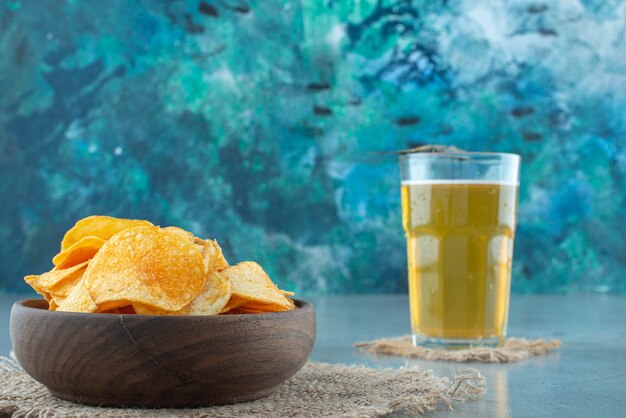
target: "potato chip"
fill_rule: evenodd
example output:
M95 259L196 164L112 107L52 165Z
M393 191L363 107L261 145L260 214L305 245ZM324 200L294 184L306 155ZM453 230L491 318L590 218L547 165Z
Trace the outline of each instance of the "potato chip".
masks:
M41 275L31 275L24 278L27 283L32 287L48 301L51 301L56 288L57 290L63 286L65 282L74 280L78 277L82 276L85 267L90 263L87 261L66 269L54 269ZM66 296L69 291L67 289Z
M206 266L209 273L213 271L221 271L230 266L227 261L223 255L222 250L217 241L208 239L206 240L201 240L202 250L202 255Z
M178 311L172 312L156 309L140 304L133 304L136 313L147 315L215 315L220 313L229 301L231 297L231 282L226 276L218 272L214 272L208 275L202 290L198 296L188 305Z
M67 277L67 279L60 282L54 286L48 288L52 297L58 304L62 299L66 298L75 286L82 280L86 267L83 267L75 273Z
M106 241L117 233L127 229L139 226L152 226L150 222L143 220L138 220L122 219L106 216L91 216L79 220L71 229L66 232L61 244L61 250L64 251L83 238L89 236L94 236Z
M58 285L62 282L66 280L70 280L84 268L89 265L89 261L86 261L66 269L54 269L39 276L39 281L40 285L46 288L53 288Z
M28 284L47 301L51 301L51 295L44 288L39 285L39 275L28 275L24 277L24 281Z
M110 310L100 312L98 313L111 314L120 314L120 310L119 308L115 308Z
M95 255L106 241L100 238L93 236L88 236L82 238L65 250L56 255L52 260L57 269L65 269L89 260Z
M136 314L136 313L132 306L124 306L122 307L116 308L109 310L101 312L100 313L121 314Z
M82 312L91 313L96 312L98 307L93 300L85 286L85 282L84 279L74 287L68 296L56 309L57 311L70 312Z
M69 295L74 288L76 286L82 281L85 270L86 272L86 267L83 267L75 273L68 277L67 279L60 282L54 286L49 288L50 294L53 299L49 302L53 302L57 305L60 305Z
M122 308L129 305L132 302L122 299L120 300L114 300L105 302L98 305L96 312L99 313L105 313L118 312Z
M159 315L182 316L186 315L185 310L187 306L178 311L168 311L144 305L140 303L134 303L132 306L136 314L143 315L148 315L157 316Z
M221 272L228 277L232 283L232 292L233 296L247 301L246 306L252 302L257 309L259 305L264 305L272 311L281 311L290 310L295 308L293 301L284 295L280 289L272 282L261 266L253 262L243 262L231 267L227 268Z
M191 242L196 243L194 235L192 233L185 230L181 228L173 226L169 226L162 229L180 234L183 237Z
M243 306L248 302L246 299L243 299L236 296L231 296L231 297L228 302L225 306L220 312L221 314L226 313Z
M84 283L92 298L99 307L106 306L106 310L121 307L115 303L128 302L142 304L152 308L173 311L180 310L192 301L200 292L203 287L206 277L203 259L198 248L179 233L154 226L139 226L118 233L109 239L91 261L85 273Z
M256 312L254 313L263 312L278 312L286 310L282 304L270 303L260 303L253 301L251 301L240 307L239 309L243 311Z
M185 309L188 315L215 315L219 313L228 302L231 296L232 289L232 285L228 277L218 272L213 272L207 276L205 283L201 292Z
M133 309L132 305L128 305L130 306L125 306L118 309L120 314L136 314L135 310Z
M227 312L224 313L228 315L231 314L256 314L271 313L275 311L260 310L254 309L249 309L245 307L240 307L231 310Z
M257 263L243 262L233 267L229 266L217 241L197 238L190 232L174 226L160 228L144 220L121 219L105 216L91 216L80 220L66 233L61 244L61 252L53 258L54 269L41 275L26 276L24 280L49 302L49 309L62 311L123 314L172 315L212 315L224 313L241 314L276 312L294 309L295 305L290 298L294 293L279 289Z
M163 229L178 233L188 239L195 243L202 254L204 260L207 273L215 271L220 271L230 266L224 257L220 245L214 240L204 240L194 236L193 234L180 228L172 226L170 226Z
M280 312L286 310L283 308L282 310L281 308L271 304L255 304L248 302L223 313L230 314L256 314L263 313Z

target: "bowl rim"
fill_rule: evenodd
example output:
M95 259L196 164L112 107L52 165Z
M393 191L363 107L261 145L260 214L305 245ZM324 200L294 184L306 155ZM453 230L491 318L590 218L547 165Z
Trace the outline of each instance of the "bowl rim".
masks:
M304 311L313 311L313 305L308 301L301 299L292 299L296 306L296 309L285 311L276 312L258 313L211 315L182 315L178 316L172 315L155 315L133 314L109 313L68 312L55 311L51 311L44 307L28 306L34 304L42 305L42 303L49 304L44 298L28 298L17 301L13 304L12 311L16 309L27 311L37 312L43 314L65 316L83 316L86 318L102 318L102 319L123 317L124 318L150 319L159 318L169 320L201 319L210 320L224 320L227 318L263 318L267 319L278 318L297 314Z

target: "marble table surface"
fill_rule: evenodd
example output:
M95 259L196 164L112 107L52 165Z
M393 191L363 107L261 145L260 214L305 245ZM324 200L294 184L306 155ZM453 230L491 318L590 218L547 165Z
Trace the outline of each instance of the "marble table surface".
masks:
M514 364L501 365L476 363L457 364L365 355L354 351L351 343L383 337L409 333L408 299L407 295L323 296L310 297L317 311L318 334L315 348L311 356L313 360L333 363L364 364L373 367L399 367L409 364L432 370L441 375L451 376L467 367L478 369L487 378L487 392L480 401L455 404L455 411L441 411L440 416L461 417L591 417L609 417L626 416L626 295L513 295L510 313L509 332L511 336L534 338L560 338L564 345L557 351L545 356ZM12 303L26 296L0 295L0 355L7 355L10 350L9 329L9 314Z

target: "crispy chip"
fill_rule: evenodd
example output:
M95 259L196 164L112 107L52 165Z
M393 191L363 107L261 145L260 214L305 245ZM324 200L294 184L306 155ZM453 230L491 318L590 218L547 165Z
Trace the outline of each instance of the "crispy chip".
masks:
M75 273L69 276L68 276L67 280L63 280L54 286L48 288L53 299L59 304L62 299L66 298L76 285L82 280L86 267L83 267Z
M223 311L222 313L235 314L251 314L266 313L286 311L282 305L275 304L261 303L252 301L250 302L244 302L244 304L235 307L227 311Z
M86 270L86 266L80 269L71 275L66 279L49 288L50 294L53 299L49 302L54 302L57 306L62 304L63 302L77 285L82 282L83 277Z
M280 311L290 310L295 308L293 301L284 295L280 289L272 282L261 266L253 262L243 262L231 267L227 268L221 272L228 277L232 283L232 292L233 296L247 301L246 306L252 303L255 309L260 309L259 306L264 306L269 311L275 312Z
M246 299L243 299L233 295L229 300L225 307L220 311L221 314L226 313L243 306L248 302Z
M50 310L80 312L122 314L179 315L254 314L284 311L294 309L293 292L280 290L257 263L245 262L230 267L217 241L197 238L190 232L174 226L160 228L144 220L121 219L105 216L91 216L80 220L66 233L61 244L61 252L53 258L54 269L41 275L26 276L24 280L48 301Z
M98 313L113 314L120 314L120 310L119 308L115 308L110 310L100 312Z
M106 313L117 312L124 307L129 305L132 302L122 299L120 300L114 300L105 302L98 305L96 312L99 313Z
M168 311L156 308L151 307L140 303L133 303L132 307L136 314L145 315L151 315L155 316L160 315L182 316L186 315L187 305L182 309L178 311Z
M128 305L130 306L125 306L118 309L119 313L122 314L136 314L132 305Z
M153 308L171 311L179 311L192 301L200 292L205 282L206 274L202 257L195 245L183 237L180 233L152 226L140 226L122 231L110 238L91 261L85 273L85 286L100 309L113 309L121 306L122 301L141 304Z
M24 278L27 283L32 287L48 301L50 302L55 294L61 292L66 296L71 289L66 288L67 282L71 282L82 276L84 269L88 264L90 262L87 261L66 269L54 269L41 275L31 275Z
M109 310L100 312L100 313L121 314L136 314L136 313L132 306L124 306L122 307L116 308Z
M152 226L150 222L143 220L120 219L107 216L90 216L80 220L69 230L66 233L61 244L61 251L64 251L83 238L89 236L94 236L106 241L118 232L131 228L139 226Z
M51 299L51 295L44 288L39 285L39 275L29 275L24 277L24 280L38 293L42 296L43 296L45 300L49 302Z
M75 275L79 273L81 269L85 268L89 264L89 260L81 263L66 269L54 269L50 271L39 276L39 281L40 285L46 288L52 288L58 285L65 280L69 280L75 277Z
M74 287L68 296L58 307L56 311L73 312L83 312L92 313L97 311L97 306L87 290L83 279Z
M206 240L201 240L202 249L202 253L205 264L209 273L213 271L221 271L230 266L227 261L223 255L222 250L217 241L208 239Z
M255 304L255 302L241 299L236 297L232 297L227 306L222 312L222 313L233 314L254 314L263 313L278 312L286 310L273 304L267 304L265 303ZM230 305L230 308L227 307Z
M170 226L163 229L165 229L179 234L195 243L202 254L204 260L207 273L210 273L214 271L220 271L228 267L229 265L227 261L223 255L222 250L217 241L208 239L204 240L196 237L191 233L178 227Z
M258 313L259 312L280 312L286 310L282 304L270 303L260 303L253 301L247 303L239 308L240 310L245 311Z
M178 227L173 226L169 226L162 229L180 234L183 237L191 242L192 242L196 243L194 235L192 233Z
M239 307L224 313L227 314L256 314L271 313L275 311L260 310L256 309L251 309L244 307Z
M156 309L140 304L132 304L137 314L152 315L215 315L220 313L229 301L231 297L231 282L226 276L218 272L214 272L208 275L202 290L198 296L188 305L178 311L172 312Z
M232 290L232 285L228 277L218 272L213 272L207 276L202 292L186 307L187 315L215 315L219 313L229 301Z
M100 238L93 236L85 236L65 250L56 255L52 260L57 269L65 269L89 260L94 256L106 241Z

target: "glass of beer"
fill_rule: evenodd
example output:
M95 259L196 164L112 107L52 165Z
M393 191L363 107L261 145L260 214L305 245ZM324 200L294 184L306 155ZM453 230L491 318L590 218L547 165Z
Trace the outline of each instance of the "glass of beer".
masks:
M502 342L506 335L514 238L517 214L520 156L513 154L495 153L443 152L439 153L407 153L400 156L402 185L401 190L403 226L407 241L409 290L413 341L414 345L441 346L459 348L478 345L496 346Z

